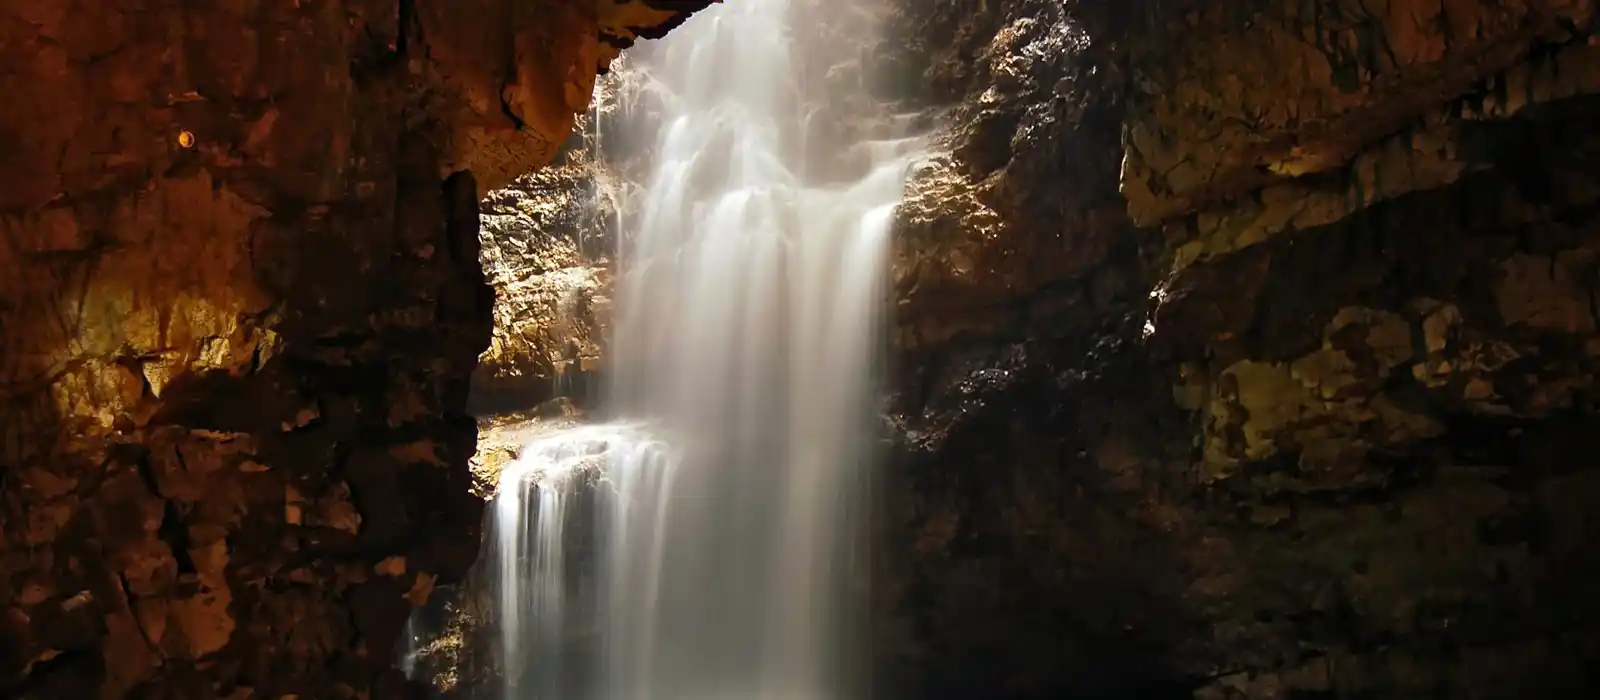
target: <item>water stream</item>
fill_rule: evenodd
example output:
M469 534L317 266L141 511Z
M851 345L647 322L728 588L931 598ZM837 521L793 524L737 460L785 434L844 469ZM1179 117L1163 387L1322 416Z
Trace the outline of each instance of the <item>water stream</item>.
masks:
M860 618L868 484L871 472L889 224L908 169L924 146L881 115L856 114L862 124L890 125L874 130L821 128L863 100L858 62L814 53L827 50L789 0L739 0L705 10L659 43L629 56L655 98L648 122L656 130L649 168L620 231L614 329L605 404L620 422L582 427L537 438L503 475L485 555L494 572L506 700L601 698L608 700L840 700L858 695L848 669ZM845 12L847 0L806 3L814 11Z

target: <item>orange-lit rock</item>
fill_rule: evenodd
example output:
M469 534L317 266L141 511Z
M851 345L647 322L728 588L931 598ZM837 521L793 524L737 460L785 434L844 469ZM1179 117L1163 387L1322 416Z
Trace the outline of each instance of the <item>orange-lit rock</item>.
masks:
M579 162L553 166L524 177L486 198L482 259L490 282L496 290L494 334L473 380L475 409L494 411L525 408L559 395L583 400L592 390L590 378L597 372L609 326L611 279L605 238L594 224L605 220L593 195L597 164Z
M475 430L464 410L469 375L489 337L491 296L477 262L478 193L548 161L619 46L660 33L707 2L419 2L282 0L198 5L165 1L56 3L0 2L0 85L13 107L0 112L0 264L10 271L0 282L0 421L6 431L0 461L0 696L34 698L398 697L389 652L408 607L425 599L432 580L457 577L474 556L479 513L466 468ZM388 557L404 557L403 588L371 588L367 571ZM435 459L385 458L390 446L435 443Z

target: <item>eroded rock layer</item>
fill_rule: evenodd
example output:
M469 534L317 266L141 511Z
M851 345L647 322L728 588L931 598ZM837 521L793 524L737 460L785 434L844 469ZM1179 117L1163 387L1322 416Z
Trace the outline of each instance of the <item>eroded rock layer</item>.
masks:
M926 697L1581 697L1599 681L1600 613L1586 590L1600 489L1596 460L1596 278L1600 95L1600 50L1590 44L1593 2L1132 3L1119 11L1094 3L948 1L907 6L901 36L940 101L954 105L948 155L914 177L903 213L896 460L889 473L882 652L887 684Z
M653 36L707 2L364 2L10 2L0 3L0 80L9 106L0 112L0 265L0 388L5 436L0 476L0 696L24 698L397 698L407 693L390 657L404 619L437 582L459 576L474 558L481 504L468 493L475 426L465 412L469 374L489 339L492 296L478 265L478 196L549 159L589 100L596 72L637 36Z

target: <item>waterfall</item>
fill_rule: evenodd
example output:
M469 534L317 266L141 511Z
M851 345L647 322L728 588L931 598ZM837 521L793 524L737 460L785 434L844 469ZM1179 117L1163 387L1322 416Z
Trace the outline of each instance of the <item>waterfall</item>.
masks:
M668 447L628 423L575 427L531 440L518 459L501 474L502 487L492 509L490 566L495 574L496 618L504 660L505 698L572 698L575 683L583 683L581 659L570 658L574 640L584 635L584 609L593 607L597 565L606 567L606 576L627 571L618 565L659 565L654 560L636 561L623 558L631 553L627 541L606 543L616 560L596 563L590 553L597 547L593 531L576 527L570 515L578 512L590 517L605 536L627 532L621 525L640 518L653 523L665 507L662 488L678 464Z
M622 422L582 427L539 437L503 475L493 511L489 560L494 570L507 700L599 698L606 700L839 700L857 695L846 669L859 629L860 556L873 451L889 228L907 171L925 144L902 133L906 119L883 119L868 108L858 57L827 55L804 11L847 12L843 1L738 0L703 11L656 45L629 54L660 104L647 120L656 131L648 174L619 232L617 302L605 405ZM857 120L856 128L824 128L843 113Z

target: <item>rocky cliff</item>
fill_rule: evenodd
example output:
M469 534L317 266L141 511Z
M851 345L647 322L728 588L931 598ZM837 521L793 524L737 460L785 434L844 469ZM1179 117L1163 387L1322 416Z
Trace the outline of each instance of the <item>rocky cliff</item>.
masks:
M910 5L898 19L896 63L920 70L933 101L953 106L947 151L909 185L898 264L900 356L883 596L885 684L924 697L1479 698L1581 697L1598 683L1600 618L1583 572L1593 569L1600 473L1596 468L1596 224L1600 51L1592 43L1593 2L1156 2L1123 4L948 0Z
M0 112L0 259L9 272L0 283L0 426L0 696L24 698L394 698L408 694L390 651L410 608L471 564L482 506L468 492L475 426L465 412L469 375L489 339L492 295L478 266L479 197L551 158L590 99L596 73L636 38L658 36L706 1L381 2L360 0L202 3L8 0L0 4L0 78L9 106Z

